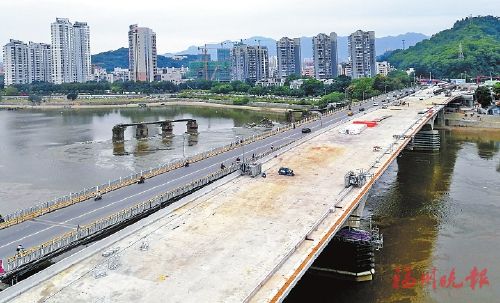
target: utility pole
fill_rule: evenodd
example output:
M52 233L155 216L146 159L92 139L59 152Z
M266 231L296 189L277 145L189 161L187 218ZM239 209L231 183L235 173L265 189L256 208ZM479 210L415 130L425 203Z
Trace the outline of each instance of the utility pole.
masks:
M405 39L402 39L403 50L405 50Z

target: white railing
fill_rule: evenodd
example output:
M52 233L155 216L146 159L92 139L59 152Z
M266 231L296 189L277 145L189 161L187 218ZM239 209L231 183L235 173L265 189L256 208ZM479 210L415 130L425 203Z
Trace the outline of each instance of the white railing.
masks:
M0 229L8 227L74 204L85 201L95 196L97 193L104 194L134 183L142 176L149 178L168 172L183 166L186 160L191 163L200 161L205 159L225 152L269 137L292 129L292 124L286 126L277 128L260 134L245 138L240 141L236 141L224 146L212 149L208 151L197 154L184 160L177 160L139 173L135 173L112 181L89 188L85 188L79 192L69 194L50 201L37 204L27 208L18 210L12 213L3 216L4 222L0 223ZM315 115L293 123L298 126L317 120L319 116ZM328 116L343 109L339 108L325 113L324 116Z

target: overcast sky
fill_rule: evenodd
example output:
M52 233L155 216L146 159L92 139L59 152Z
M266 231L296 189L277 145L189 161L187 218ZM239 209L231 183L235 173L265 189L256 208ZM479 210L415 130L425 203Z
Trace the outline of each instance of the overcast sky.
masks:
M69 18L71 22L80 21L89 23L91 34L91 49L93 54L126 46L128 42L127 34L129 24L136 24L152 28L157 34L158 54L184 50L189 46L225 40L236 40L258 35L272 38L310 36L323 32L328 33L334 31L343 37L358 29L374 30L377 37L410 32L418 32L430 35L452 26L455 20L471 15L499 15L500 7L498 0L421 0L415 1L401 0L353 1L325 0L166 0L0 0L0 42L3 46L11 38L26 41L50 43L50 24L57 17Z

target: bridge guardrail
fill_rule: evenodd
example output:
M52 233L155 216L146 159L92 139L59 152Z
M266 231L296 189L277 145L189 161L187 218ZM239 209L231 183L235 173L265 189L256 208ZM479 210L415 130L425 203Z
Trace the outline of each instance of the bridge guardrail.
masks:
M234 163L224 169L222 169L184 185L158 195L154 197L111 215L100 219L86 225L80 226L77 229L54 238L40 245L22 251L15 255L8 258L6 264L6 273L14 271L22 266L40 259L60 250L68 248L78 242L97 234L106 229L126 221L134 217L142 214L161 205L161 204L190 192L195 189L203 186L238 170L241 165L237 163ZM263 153L256 155L256 159L260 159L294 142L296 140L291 140L278 146L273 150L269 150Z
M254 135L243 139L239 142L235 141L227 145L206 151L187 158L186 160L179 160L164 164L139 173L135 173L100 185L89 188L84 188L81 192L74 193L46 202L40 203L31 207L19 210L3 217L4 222L0 223L0 229L4 228L32 219L62 208L81 202L85 201L95 196L97 193L104 194L134 183L142 176L146 178L150 178L173 170L182 167L187 160L191 163L200 161L205 159L239 147L245 145L264 139L291 129L293 125L286 125L286 126L267 131L258 135ZM297 127L317 120L319 116L315 115L294 123ZM327 112L321 116L328 116L344 109L346 107L341 107Z

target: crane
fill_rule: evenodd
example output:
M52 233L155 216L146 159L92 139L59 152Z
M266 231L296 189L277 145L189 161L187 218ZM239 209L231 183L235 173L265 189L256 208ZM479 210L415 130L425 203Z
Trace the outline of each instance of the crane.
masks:
M217 47L207 47L207 44L206 44L202 47L198 47L198 51L201 51L202 53L202 58L204 73L204 79L208 81L209 80L208 69L209 62L208 51L209 49L213 49L215 50L219 48ZM215 74L218 68L217 69L217 65L210 79L212 82L215 77ZM221 48L224 48L223 44L225 43L223 41L221 44L220 42Z

